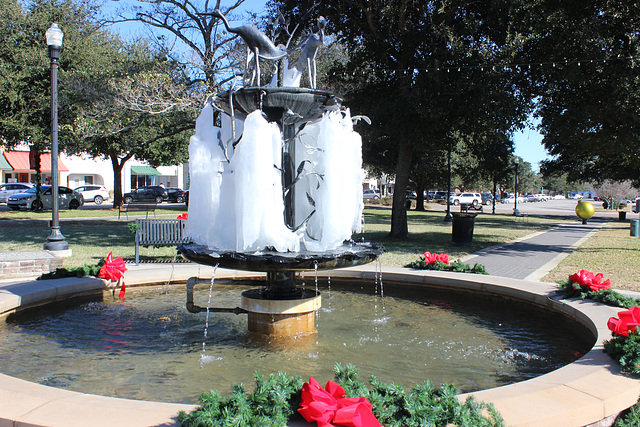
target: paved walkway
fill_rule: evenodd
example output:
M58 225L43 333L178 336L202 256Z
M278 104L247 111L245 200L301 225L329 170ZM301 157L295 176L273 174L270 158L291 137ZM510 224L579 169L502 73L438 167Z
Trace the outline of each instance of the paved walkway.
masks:
M465 263L470 264L479 263L484 265L490 275L536 281L540 280L561 261L609 221L609 219L591 219L586 226L577 221L571 224L564 224L554 228L532 234L508 243L487 248L471 254L460 259Z

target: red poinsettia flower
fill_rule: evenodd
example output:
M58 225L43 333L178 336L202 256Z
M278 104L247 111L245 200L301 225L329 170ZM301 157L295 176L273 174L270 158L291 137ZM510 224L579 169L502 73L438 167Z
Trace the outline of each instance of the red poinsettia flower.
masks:
M303 385L301 407L297 411L309 422L317 422L318 427L331 427L337 425L352 427L382 427L373 414L370 402L364 397L344 398L345 390L335 382L329 381L323 389L314 377L310 377L309 382Z
M124 272L127 271L124 261L121 256L113 260L112 252L110 252L107 257L104 265L99 272L98 277L112 281L121 282L121 287L119 295L120 299L124 297L126 290L124 280Z
M427 251L427 252L424 253L425 263L434 265L436 261L442 262L446 264L449 264L449 259L448 254L444 253L438 254Z
M637 333L636 329L640 326L640 307L634 306L629 309L618 313L619 318L611 317L608 322L607 325L612 332L617 335L628 337L630 333Z
M181 219L185 220L188 219L188 213L186 212L184 212L178 216L177 219Z
M579 272L574 274L569 277L570 280L583 286L588 286L588 285L592 279L593 279L594 275L592 272L585 270L580 270Z
M572 275L569 278L572 282L577 283L582 286L588 287L592 291L597 291L601 289L607 289L611 288L610 280L602 281L603 277L602 272L595 275L591 272L586 270L580 270L579 272Z
M602 280L603 278L603 274L598 272L589 284L589 288L593 291L597 291L603 289L609 289L611 288L611 284L609 279L603 282Z
M444 253L443 253L436 255L437 261L443 262L441 263L449 264L449 259L448 254Z

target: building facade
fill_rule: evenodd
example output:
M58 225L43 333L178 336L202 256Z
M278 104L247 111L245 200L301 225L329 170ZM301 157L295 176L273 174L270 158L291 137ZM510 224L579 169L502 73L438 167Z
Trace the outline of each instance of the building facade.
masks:
M104 185L111 193L114 189L114 174L111 162L107 160L80 155L69 156L63 153L58 158L59 185L74 188L85 185ZM122 172L121 188L123 193L147 185L158 185L162 184L166 187L177 187L188 190L188 168L184 165L153 167L144 162L133 158L126 162ZM14 151L3 151L0 156L0 179L1 183L14 182L25 182L36 183L36 174L29 161L29 150L16 150ZM50 153L45 153L40 156L41 161L42 183L47 185L51 180L51 158Z

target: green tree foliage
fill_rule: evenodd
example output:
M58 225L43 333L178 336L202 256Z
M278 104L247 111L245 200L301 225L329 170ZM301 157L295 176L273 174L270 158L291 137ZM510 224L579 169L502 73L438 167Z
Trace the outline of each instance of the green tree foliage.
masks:
M572 182L568 180L566 173L549 173L542 176L542 184L544 189L556 194L565 195L578 188L577 183Z
M161 54L155 53L144 43L131 44L112 42L113 49L105 53L111 61L97 74L73 75L73 83L78 89L75 100L82 106L81 113L64 129L74 143L69 146L69 151L83 152L95 157L102 157L111 161L114 172L114 206L119 206L122 200L121 181L123 165L131 158L145 159L155 166L176 164L186 161L189 135L200 99L199 93L190 91L183 82L186 78L181 67Z
M88 24L97 11L96 7L90 2L48 0L19 2L15 0L0 0L1 8L4 14L0 18L0 28L3 33L0 44L0 132L5 144L9 148L22 142L26 142L41 151L48 146L50 138L51 99L49 61L45 37L45 31L56 21L65 34L62 53L59 62L59 121L62 123L74 114L72 103L74 88L67 84L66 76L76 70L87 70L98 65L99 44L96 38L96 28ZM60 146L64 148L65 140L60 139Z
M542 180L533 170L531 164L519 158L519 162L517 167L518 173L517 192L520 194L532 194L539 193L542 187ZM515 164L512 164L514 175L513 174L514 181L513 186L515 183Z
M539 109L537 113L541 120L539 128L544 137L543 144L554 158L544 162L542 169L547 172L567 173L570 180L578 181L639 179L640 121L640 82L638 75L640 4L634 1L606 2L595 0L571 0L562 2L524 2L528 7L521 9L522 16L513 23L528 35L523 62L534 63L530 71L539 96Z
M179 133L194 126L193 93L183 90L185 78L183 70L154 52L144 43L129 46L121 42L117 36L102 29L98 22L99 4L91 0L54 0L18 2L14 0L0 0L3 12L8 12L0 18L0 28L7 37L0 40L0 136L8 149L24 141L40 153L48 148L50 141L50 81L49 60L44 33L56 21L64 33L63 45L59 63L59 102L60 150L69 153L86 153L92 156L110 159L114 167L116 196L113 202L119 204L121 192L120 174L123 163L134 155L155 165L172 164L186 159L188 136Z
M367 2L365 6L357 2L335 1L319 4L314 13L328 18L328 29L347 50L350 55L346 63L335 66L331 76L349 91L344 94L346 102L355 113L368 115L372 120L372 127L358 129L365 139L364 161L375 162L377 158L394 165L395 189L390 237L407 238L405 191L409 183L409 174L416 150L435 151L448 147L457 133L465 135L490 131L509 132L525 117L528 103L526 92L515 89L515 82L522 76L493 65L509 63L520 42L509 30L509 3L502 1L480 2L448 1L425 2L421 1L391 2L375 0ZM311 1L273 0L270 6L281 8L285 16L294 20L310 7Z

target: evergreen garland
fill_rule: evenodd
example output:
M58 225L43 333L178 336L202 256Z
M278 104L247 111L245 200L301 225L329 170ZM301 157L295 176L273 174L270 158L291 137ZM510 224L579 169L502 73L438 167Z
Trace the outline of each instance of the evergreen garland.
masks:
M623 372L624 372L636 375L640 374L640 331L636 330L636 333L630 333L628 337L620 336L616 336L610 340L604 342L604 350L608 355L619 363Z
M68 277L74 277L97 276L101 268L104 264L104 259L95 265L85 265L80 267L70 268L57 268L54 272L44 273L35 280L58 279Z
M472 267L467 264L465 264L458 260L448 264L440 261L435 261L433 264L427 263L422 256L420 260L412 262L404 266L408 268L427 270L444 271L479 274L488 274L484 265L476 263Z
M404 427L456 425L462 427L504 426L502 418L492 405L477 402L471 397L462 403L456 396L459 392L451 385L444 385L438 390L429 381L415 385L408 394L402 386L392 383L383 383L373 376L370 381L371 391L358 377L358 370L352 365L343 366L337 363L334 368L336 382L344 388L347 397L366 397L373 405L373 412L382 425ZM177 418L184 427L277 426L285 426L290 419L301 418L297 413L301 398L301 390L303 382L299 377L290 377L283 373L271 375L266 379L259 373L255 375L256 385L254 392L247 395L242 385L234 385L230 397L224 400L216 391L202 394L199 399L200 407L188 414L181 410Z
M459 392L455 387L449 384L443 384L439 389L434 387L430 381L414 385L408 394L402 385L381 382L373 375L369 381L372 388L370 392L364 383L358 379L358 369L352 365L343 366L336 364L334 368L336 380L344 389L347 397L355 397L362 396L367 398L373 406L373 412L379 422L385 426L395 427L444 426L450 425L475 427L494 426L504 426L502 418L492 405L476 402L471 396L463 403L456 397Z
M578 297L582 299L591 299L591 300L615 307L628 308L635 306L640 306L640 299L637 298L627 297L611 289L603 289L596 291L592 291L587 288L580 286L580 284L568 280L558 282L561 289L562 298L571 298Z
M259 427L280 427L286 425L287 421L293 416L300 403L300 393L303 383L299 376L292 377L280 372L266 378L259 373L255 373L255 389L251 394L246 393L243 385L233 385L231 396L225 400L215 391L202 394L199 398L200 407L188 414L181 410L177 419L186 427L196 426L209 427L229 427L236 426Z

